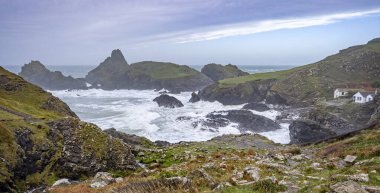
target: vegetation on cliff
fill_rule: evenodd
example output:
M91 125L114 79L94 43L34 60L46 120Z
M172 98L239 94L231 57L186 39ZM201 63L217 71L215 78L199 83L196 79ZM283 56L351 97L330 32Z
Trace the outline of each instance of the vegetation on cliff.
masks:
M337 87L352 83L370 83L374 84L380 80L380 43L379 39L374 39L363 45L355 46L342 50L337 54L327 57L319 62L287 70L273 72L253 74L246 76L239 77L222 80L204 89L203 93L208 93L208 90L213 90L216 96L220 92L236 92L236 87L246 87L246 85L262 85L260 81L270 79L276 81L268 91L269 95L278 95L285 100L287 104L296 105L305 105L313 103L318 100L325 99L331 99L333 96L333 90ZM255 90L244 90L244 96L250 95L255 96ZM201 94L201 98L205 100L218 100L218 98L210 98L206 95ZM243 98L241 104L247 102Z
M136 165L135 161L129 146L124 143L120 140L111 138L100 130L97 126L80 121L67 105L57 98L40 88L27 82L20 77L9 72L0 67L0 127L1 131L0 140L0 192L6 192L15 191L19 192L34 187L51 184L60 177L66 177L69 175L75 179L92 175L99 170L122 170L125 172L135 169Z
M237 77L247 75L249 75L249 73L241 71L237 66L230 64L224 66L219 64L212 63L204 66L201 70L201 72L211 78L212 80L217 81L224 79Z

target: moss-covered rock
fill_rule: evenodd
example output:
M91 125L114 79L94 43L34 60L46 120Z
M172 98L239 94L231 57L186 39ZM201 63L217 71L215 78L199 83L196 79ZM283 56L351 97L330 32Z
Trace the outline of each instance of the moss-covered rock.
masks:
M212 80L217 81L224 79L237 77L242 76L249 75L249 73L245 72L244 72L237 67L237 66L230 64L224 66L220 64L211 63L204 66L201 70L201 72L212 79Z

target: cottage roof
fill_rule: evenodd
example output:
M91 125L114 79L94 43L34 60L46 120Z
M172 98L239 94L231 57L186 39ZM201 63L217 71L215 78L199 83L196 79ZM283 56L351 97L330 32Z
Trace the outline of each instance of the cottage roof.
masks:
M375 96L375 92L357 92L359 93L364 97L366 97L370 95L373 97Z

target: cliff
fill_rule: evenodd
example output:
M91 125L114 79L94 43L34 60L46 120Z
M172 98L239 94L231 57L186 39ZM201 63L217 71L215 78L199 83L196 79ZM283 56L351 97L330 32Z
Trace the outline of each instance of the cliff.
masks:
M116 171L121 170L125 172L133 170L137 167L134 156L131 152L131 147L120 140L111 137L104 133L95 125L80 121L67 105L41 88L27 82L20 77L11 73L0 67L0 128L1 132L0 139L0 192L20 192L43 185L50 185L59 178L66 177L77 179L91 175L101 170L109 170Z

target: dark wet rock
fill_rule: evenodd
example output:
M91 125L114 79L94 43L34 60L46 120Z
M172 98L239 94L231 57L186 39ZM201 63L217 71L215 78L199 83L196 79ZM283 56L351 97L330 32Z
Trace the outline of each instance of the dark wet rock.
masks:
M198 97L198 93L197 95L194 91L191 95L191 97L189 101L189 102L193 103L197 102L201 100L199 96Z
M312 143L321 141L332 138L336 136L335 132L327 128L322 127L320 124L314 121L306 120L295 120L289 125L291 143L294 144L299 144Z
M179 121L188 121L194 119L192 117L186 116L179 116L181 117L177 117L176 120Z
M180 101L174 97L164 94L157 97L153 100L155 103L156 101L160 108L162 105L162 107L171 108L182 107L184 106L181 101Z
M265 102L268 104L279 105L288 105L286 98L285 98L277 93L272 91L269 91L267 94Z
M253 110L261 112L266 111L271 109L266 105L262 103L249 103L247 104L242 107L242 109L246 109Z
M237 66L230 64L224 66L219 64L211 63L213 64L208 64L204 66L201 70L201 72L211 78L212 80L217 81L228 78L232 78L242 76L249 75L249 73L241 71Z
M153 142L148 139L147 138L131 134L123 133L125 132L118 131L114 128L110 128L102 131L104 132L115 138L121 139L123 142L127 144L132 146L134 149L138 149L144 147L149 147L154 146Z
M318 109L311 109L311 110L301 115L302 118L305 119L313 121L320 125L320 126L330 130L334 132L339 135L354 131L360 129L361 127L337 115L330 112ZM368 117L369 118L370 114Z
M199 92L199 95L202 100L209 101L214 102L212 101L217 101L225 105L234 105L254 102L258 103L263 101L267 98L267 93L272 86L276 80L272 79L267 79L263 80L256 80L230 86L227 87L220 83L215 83L203 89Z
M22 68L21 72L18 74L26 80L43 88L51 90L77 89L87 89L87 86L85 80L80 78L74 78L70 76L65 76L59 71L52 72L45 67L41 62L37 61L32 61L28 64L25 64Z
M210 113L206 116L206 120L201 122L202 126L212 127L213 128L224 127L231 123L238 123L238 129L242 132L260 132L271 131L276 130L281 128L279 124L270 119L263 116L253 114L252 112L245 110L229 110L227 111L218 111Z

